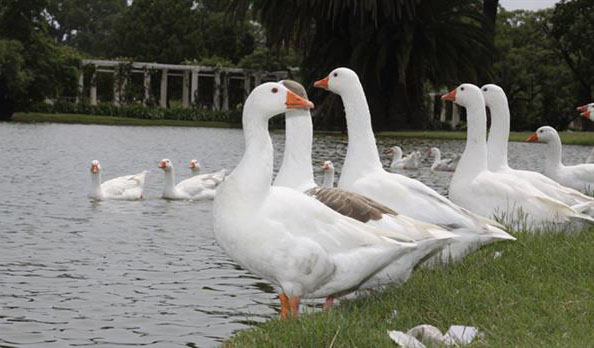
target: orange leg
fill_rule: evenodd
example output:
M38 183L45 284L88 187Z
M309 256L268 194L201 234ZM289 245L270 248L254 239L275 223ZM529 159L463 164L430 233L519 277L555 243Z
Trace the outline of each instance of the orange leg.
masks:
M297 317L298 317L299 311L300 301L300 297L298 296L291 296L290 299L290 308L292 316Z
M280 315L282 320L287 320L290 310L289 299L284 293L280 293L279 297L281 304L281 308Z
M332 308L334 300L334 297L332 296L328 296L326 299L326 301L324 307L324 311L328 311Z

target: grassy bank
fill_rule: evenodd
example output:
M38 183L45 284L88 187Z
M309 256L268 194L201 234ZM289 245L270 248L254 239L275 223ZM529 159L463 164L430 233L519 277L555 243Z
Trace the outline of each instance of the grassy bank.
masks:
M511 243L501 243L484 248L470 256L461 264L441 270L418 270L402 288L390 288L358 300L346 301L328 313L314 313L303 316L299 319L286 322L271 320L254 329L241 332L226 343L230 346L237 347L331 347L396 347L388 338L387 330L405 331L422 323L435 325L443 331L453 324L476 326L485 334L485 338L472 346L509 347L589 347L594 341L594 241L594 229L571 236L562 235L518 236L518 241ZM503 251L502 256L494 259L494 251Z
M88 124L114 125L149 126L170 126L193 127L233 128L240 128L240 124L216 121L196 121L157 119L144 119L125 117L104 116L77 114L32 113L16 113L11 119L16 122L33 123L42 123L46 122L53 123Z
M391 131L389 132L379 132L377 136L382 137L405 138L441 139L452 139L459 140L466 139L466 131ZM559 133L563 144L582 145L594 145L594 132L572 132L564 131ZM510 132L510 141L524 141L534 132Z

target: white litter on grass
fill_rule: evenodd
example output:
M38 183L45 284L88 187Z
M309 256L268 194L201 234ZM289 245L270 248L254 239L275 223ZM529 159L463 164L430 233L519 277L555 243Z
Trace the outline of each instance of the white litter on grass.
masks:
M454 325L449 328L444 336L439 329L432 325L422 324L411 329L406 333L399 331L388 331L389 337L397 344L404 348L425 348L426 346L422 342L432 345L457 346L469 345L480 334L477 328L468 326Z
M503 254L503 252L501 251L496 251L494 254L493 259L496 259L502 256Z

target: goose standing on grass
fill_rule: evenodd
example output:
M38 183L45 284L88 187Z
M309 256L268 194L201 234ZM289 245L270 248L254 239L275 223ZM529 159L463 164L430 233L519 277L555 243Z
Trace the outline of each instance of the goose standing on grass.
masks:
M329 90L340 95L344 104L347 122L348 140L347 154L341 172L338 187L350 191L363 195L400 213L421 221L438 225L447 226L458 236L441 255L442 262L458 261L481 246L503 240L516 240L512 236L505 232L502 225L490 219L484 218L456 205L419 181L398 174L386 172L382 167L371 124L371 117L363 89L356 73L347 68L336 68L325 78L316 82L314 86Z
M441 159L441 153L438 147L432 147L430 150L430 155L434 157L433 164L432 162L431 169L433 171L451 171L451 172L455 171L459 158L455 159Z
M564 186L570 187L585 193L592 193L594 189L594 164L588 163L569 166L565 166L562 162L562 144L559 136L556 130L549 126L544 126L539 128L536 132L529 137L526 141L531 142L544 142L548 146L545 152L544 169L544 174Z
M204 180L198 176L191 177L180 182L176 186L175 179L175 170L172 163L169 159L163 159L158 166L160 168L164 171L165 179L165 184L162 196L164 198L174 200L198 200L213 199L216 193L215 189L204 186Z
M505 219L517 227L533 231L544 228L568 229L568 223L576 223L575 227L582 227L583 223L594 224L594 219L587 216L580 214L565 204L547 196L527 182L507 173L493 172L488 169L487 158L486 130L487 120L484 98L480 88L472 84L465 83L443 96L442 99L451 101L466 108L467 114L467 138L465 148L450 184L449 197L456 203L478 214L489 216L501 215Z
M114 178L102 183L101 174L101 167L99 161L93 160L90 167L92 182L92 188L89 197L95 200L138 200L143 198L143 189L146 175L148 172L144 171L137 174L118 177Z
M292 188L311 196L337 212L371 226L382 228L382 236L401 241L414 241L417 245L415 251L404 257L397 260L365 281L359 288L369 288L389 284L402 284L408 279L414 268L420 261L441 250L456 235L449 232L446 228L421 222L397 213L390 209L361 195L333 187L327 182L333 179L334 172L332 162L327 160L324 164L326 170L324 182L328 183L328 187L317 187L314 182L311 162L313 127L310 112L306 109L296 109L286 111L286 120L285 145L282 165L273 185ZM295 94L305 99L307 95L302 85L292 80L283 80L282 84ZM325 308L331 307L333 298L329 297Z
M521 170L509 168L507 155L508 151L508 141L510 129L510 111L508 105L507 98L503 89L496 85L492 84L482 86L481 91L483 95L486 105L489 109L491 114L491 128L489 134L487 145L488 153L488 166L489 170L499 173L507 173L521 180L527 181L533 186L549 197L556 199L570 206L578 211L594 217L594 198L586 195L572 188L564 186L544 175L535 171Z
M390 165L390 169L394 170L403 169L418 169L420 160L417 156L416 151L403 158L402 155L402 149L398 146L394 146L385 150L384 149L384 154L388 155L392 155L392 160Z
M389 264L415 250L415 243L403 243L381 236L382 231L337 213L312 197L287 187L271 187L273 171L273 146L268 130L269 119L290 109L314 107L311 102L292 93L280 83L269 82L260 85L253 90L245 101L242 119L245 147L244 155L237 166L219 187L213 206L214 234L219 245L228 255L246 269L271 282L280 291L281 317L286 318L299 313L300 298L316 298L340 295L356 290L361 283Z
M322 187L327 188L333 188L334 186L334 180L335 170L333 164L333 162L328 160L323 163L322 167L324 174Z

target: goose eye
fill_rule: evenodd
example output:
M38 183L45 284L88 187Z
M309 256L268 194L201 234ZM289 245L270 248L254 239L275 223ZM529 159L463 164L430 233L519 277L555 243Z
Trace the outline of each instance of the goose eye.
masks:
M337 77L338 74L336 72L332 74L334 75L332 76Z
M487 92L488 89L486 87L482 89L484 90L483 91Z
M464 91L464 87L459 88L462 90L460 91Z
M272 93L277 93L278 92L278 88L274 87L273 89L272 87Z

